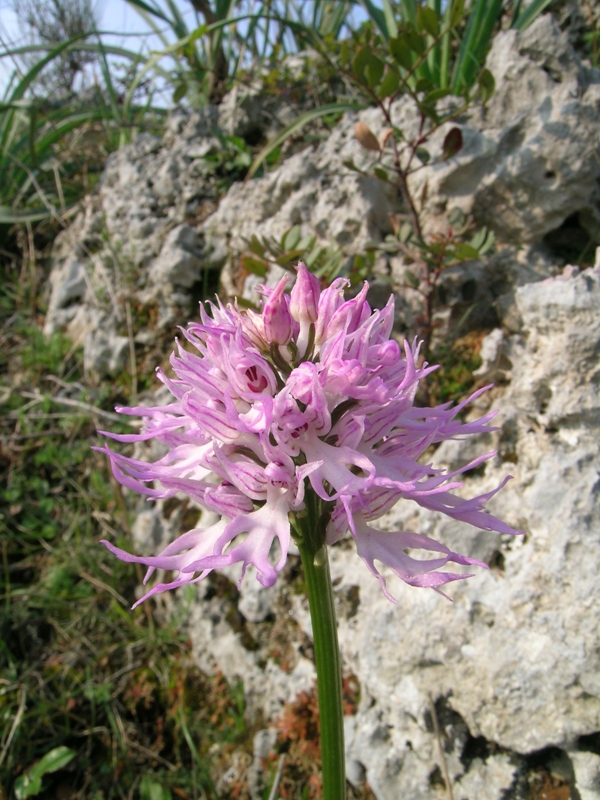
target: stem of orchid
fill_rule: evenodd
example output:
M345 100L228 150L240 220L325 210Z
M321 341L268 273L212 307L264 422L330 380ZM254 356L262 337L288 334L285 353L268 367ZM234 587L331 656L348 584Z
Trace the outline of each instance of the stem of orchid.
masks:
M343 720L341 666L331 578L325 538L326 519L319 515L317 501L311 510L307 501L308 516L297 522L300 534L297 541L305 576L313 633L319 708L322 764L323 800L346 800L345 757Z

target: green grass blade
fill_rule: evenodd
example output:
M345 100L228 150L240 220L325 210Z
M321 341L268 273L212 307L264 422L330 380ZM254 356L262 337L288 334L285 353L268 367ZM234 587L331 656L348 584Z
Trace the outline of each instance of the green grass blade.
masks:
M171 25L172 21L164 13L159 7L150 5L143 0L126 0L126 2L137 10L141 10L158 18Z
M388 28L386 18L384 12L373 3L372 0L360 0L374 26L380 31L385 41L387 41L390 37L390 32Z
M552 0L533 0L528 7L511 22L511 27L521 31L525 30L550 4ZM515 14L517 13L518 9L515 9Z
M448 0L442 21L442 28L443 32L441 40L441 47L439 73L439 84L440 88L444 89L448 88L449 82L451 53L452 35L452 31L450 27L450 22L455 0Z
M490 43L493 29L502 8L502 0L475 0L470 12L464 39L462 41L452 80L452 87L456 94L473 85Z
M388 37L396 37L398 34L398 29L395 14L390 0L382 0L383 12L388 32Z

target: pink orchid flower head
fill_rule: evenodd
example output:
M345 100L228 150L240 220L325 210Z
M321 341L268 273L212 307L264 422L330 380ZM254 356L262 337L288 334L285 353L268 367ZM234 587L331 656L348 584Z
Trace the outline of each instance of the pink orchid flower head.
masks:
M356 297L345 300L346 279L337 279L326 290L301 262L290 295L285 291L291 278L287 275L274 288L260 287L263 298L260 314L216 301L201 306L199 322L190 323L183 333L186 341L171 355L172 379L159 370L158 377L173 396L171 403L157 407L117 408L122 414L142 416L144 425L138 434L103 434L120 442L159 442L166 454L151 464L104 447L116 479L129 489L157 499L184 495L219 517L218 522L184 533L155 557L135 556L105 541L106 547L122 560L147 565L146 581L158 567L174 574L170 582L156 584L139 602L156 593L199 581L215 569L241 563L241 581L248 566L253 564L260 584L272 586L286 561L295 517L303 512L308 492L318 499L328 516L327 543L332 544L350 531L358 553L392 601L377 563L384 564L408 585L435 589L472 574L444 570L446 564L486 567L482 562L457 553L429 537L411 531L380 531L372 523L404 499L484 530L508 534L521 533L485 511L485 503L503 486L482 496L464 500L452 492L463 485L459 476L495 455L488 452L461 469L449 473L421 462L428 448L443 441L488 431L494 411L473 422L461 422L456 415L484 389L452 409L449 403L428 409L414 405L419 383L435 368L419 362L419 344L405 341L401 347L392 336L394 317L393 297L383 309L370 309L366 283ZM421 560L406 551L424 550L432 556Z

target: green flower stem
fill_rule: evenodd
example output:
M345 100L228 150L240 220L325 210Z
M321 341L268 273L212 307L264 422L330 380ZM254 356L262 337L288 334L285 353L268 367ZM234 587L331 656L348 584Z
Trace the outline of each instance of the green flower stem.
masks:
M346 800L345 757L343 719L341 667L331 577L325 539L325 530L328 518L318 513L320 504L316 497L311 504L307 496L307 516L295 522L300 535L296 538L303 566L312 623L317 679L322 761L323 800Z

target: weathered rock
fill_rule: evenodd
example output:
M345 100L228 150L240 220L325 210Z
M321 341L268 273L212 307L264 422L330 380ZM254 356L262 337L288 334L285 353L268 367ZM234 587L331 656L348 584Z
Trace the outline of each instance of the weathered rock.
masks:
M600 796L600 755L595 753L583 752L574 752L570 754L573 765L577 787L581 800L597 800Z
M157 325L172 326L192 299L206 269L228 266L222 282L232 292L241 289L234 279L238 259L252 235L279 237L294 224L316 236L323 245L337 244L347 256L360 252L369 240L379 241L391 230L389 212L402 210L398 196L378 180L358 175L343 165L347 159L364 168L373 160L354 138L354 124L359 118L380 135L385 124L377 109L346 115L325 141L314 148L297 153L263 178L234 185L213 214L217 189L203 156L221 150L219 123L239 133L245 126L236 116L253 113L260 106L232 94L219 111L211 107L193 115L180 111L171 115L163 141L145 133L109 159L97 198L74 226L70 239L78 241L77 254L56 248L46 331L63 327L91 345L96 330L85 324L98 304L97 293L110 295L112 308L104 308L103 331L121 327L125 316L117 308L127 296L158 307ZM440 286L447 299L447 310L436 321L454 325L470 307L470 326L512 325L514 286L549 276L549 262L537 246L517 255L516 244L537 243L575 214L594 238L600 228L600 158L595 132L600 122L600 72L586 68L549 15L540 18L525 32L510 31L499 34L487 60L499 88L483 113L475 108L459 120L465 145L455 157L436 164L449 123L435 134L428 145L434 162L411 177L414 195L424 198L423 223L428 232L447 228L447 212L456 206L471 214L510 244L485 263L473 262L447 271ZM403 289L398 311L407 331L412 328L421 301L407 285L403 259L381 257L377 267L384 278L389 272ZM393 120L410 137L419 127L415 107L404 98L393 106ZM96 363L88 352L87 360L98 373L111 367L104 357ZM75 325L75 303L85 308Z
M331 134L315 151L305 150L294 155L263 178L232 186L216 212L204 223L202 230L220 261L223 247L232 254L244 252L252 235L280 237L292 226L299 225L317 235L323 243L345 245L349 251L357 252L369 239L380 238L382 230L390 230L388 214L394 207L378 180L355 175L342 165L345 159L354 158L357 163L365 163L365 152L354 138L355 115L347 115ZM379 122L378 112L371 110L360 115L375 125Z
M568 217L582 212L581 221L588 224L600 173L600 159L597 133L600 122L600 71L585 67L550 14L539 17L525 32L506 31L497 35L486 63L496 79L496 92L483 112L472 111L459 121L464 143L462 150L451 159L427 166L412 177L414 196L419 196L427 182L428 197L424 211L426 229L435 230L443 221L442 210L458 207L495 231L504 242L534 243L561 226ZM443 139L453 123L446 123L427 144L433 161L441 156ZM588 232L598 242L600 228L596 227Z
M129 335L126 324L126 302L145 307L157 306L157 325L174 325L180 318L182 309L191 313L195 287L199 284L208 265L203 258L204 241L189 220L212 212L217 195L215 180L208 175L204 156L222 147L214 134L217 123L216 109L209 108L195 114L176 112L170 117L163 140L148 134L140 134L132 144L114 153L108 160L98 194L90 200L71 228L58 238L53 253L54 267L51 274L49 304L45 325L46 334L63 328L77 343L82 344L87 368L100 376L116 374L124 367L125 338ZM137 336L139 325L133 315L133 336Z

